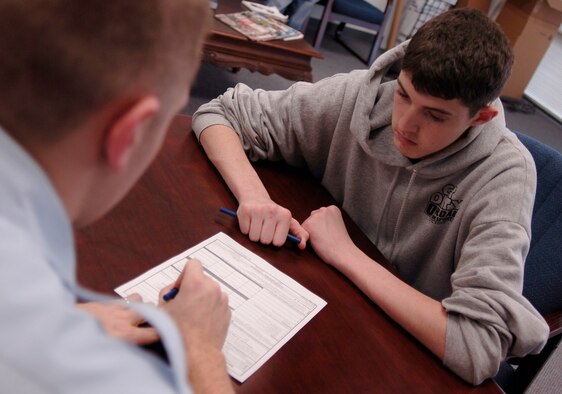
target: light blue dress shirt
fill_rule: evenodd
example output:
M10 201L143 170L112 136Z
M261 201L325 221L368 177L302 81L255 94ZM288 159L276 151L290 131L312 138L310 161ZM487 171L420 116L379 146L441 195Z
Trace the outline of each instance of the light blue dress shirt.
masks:
M170 360L170 367L155 356L126 342L109 337L93 317L75 306L76 299L98 300L103 297L76 287L76 263L72 228L62 203L45 173L27 152L0 128L0 392L17 393L33 387L33 392L64 393L191 393L186 381L186 368L181 339L171 319L160 310L140 304L133 306L160 332Z

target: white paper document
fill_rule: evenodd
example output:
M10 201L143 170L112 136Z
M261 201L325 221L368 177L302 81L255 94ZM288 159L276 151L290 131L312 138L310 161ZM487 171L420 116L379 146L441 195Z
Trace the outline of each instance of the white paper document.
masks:
M218 282L224 292L228 294L232 315L231 322L223 349L226 358L229 375L242 383L262 365L325 306L326 302L274 267L223 233L219 233L214 236L159 265L133 280L115 289L120 296L125 297L134 293L140 294L145 302L157 304L160 290L176 280L188 260L197 259L201 261L206 274Z

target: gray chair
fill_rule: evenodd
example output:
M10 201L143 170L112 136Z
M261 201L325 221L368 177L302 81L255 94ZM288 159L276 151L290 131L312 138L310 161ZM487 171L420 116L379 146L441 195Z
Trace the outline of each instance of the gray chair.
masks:
M315 49L320 49L321 44L325 33L328 22L334 21L341 22L336 30L336 40L352 53L365 63L370 66L378 55L382 41L382 34L391 16L394 5L394 0L388 0L385 10L382 11L362 0L327 0L325 4L319 27L316 33L314 44ZM376 35L367 58L361 56L341 38L344 27L347 23L366 28L374 31Z
M550 327L550 335L548 343L539 355L532 355L519 359L512 359L502 365L499 373L495 380L507 394L523 393L558 343L562 335L562 154L546 145L530 137L520 133L515 133L530 152L534 159L537 170L537 187L531 227L532 237L530 249L525 264L523 294L546 319ZM510 364L518 365L515 370Z
M533 379L526 392L530 394L541 393L562 393L562 341L559 341L557 347L553 350L548 359L537 374Z

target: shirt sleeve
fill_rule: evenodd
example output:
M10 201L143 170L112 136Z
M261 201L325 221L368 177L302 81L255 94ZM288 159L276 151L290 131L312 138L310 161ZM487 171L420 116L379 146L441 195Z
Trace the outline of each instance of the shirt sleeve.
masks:
M97 320L87 313L76 308L73 294L65 288L50 266L22 233L12 227L8 229L0 223L0 232L3 237L0 241L0 251L2 270L0 277L0 320L3 326L0 341L1 354L0 363L10 366L11 375L27 380L30 386L41 388L44 392L69 393L121 393L125 392L158 393L190 392L184 377L184 387L177 387L169 366L155 356L127 342L115 339L107 335ZM11 381L2 381L0 391L17 392L17 387L6 387Z

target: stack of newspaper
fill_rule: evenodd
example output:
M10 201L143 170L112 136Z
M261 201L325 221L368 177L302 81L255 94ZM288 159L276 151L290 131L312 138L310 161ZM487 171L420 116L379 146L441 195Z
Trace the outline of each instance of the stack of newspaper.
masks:
M303 38L303 34L299 31L285 24L279 20L262 12L252 11L242 11L242 12L226 14L216 14L215 17L221 21L247 37L251 40L257 41L282 40L293 40Z
M285 23L288 21L288 16L281 13L276 6L269 6L254 2L242 0L242 5L248 9L248 10L264 14Z

